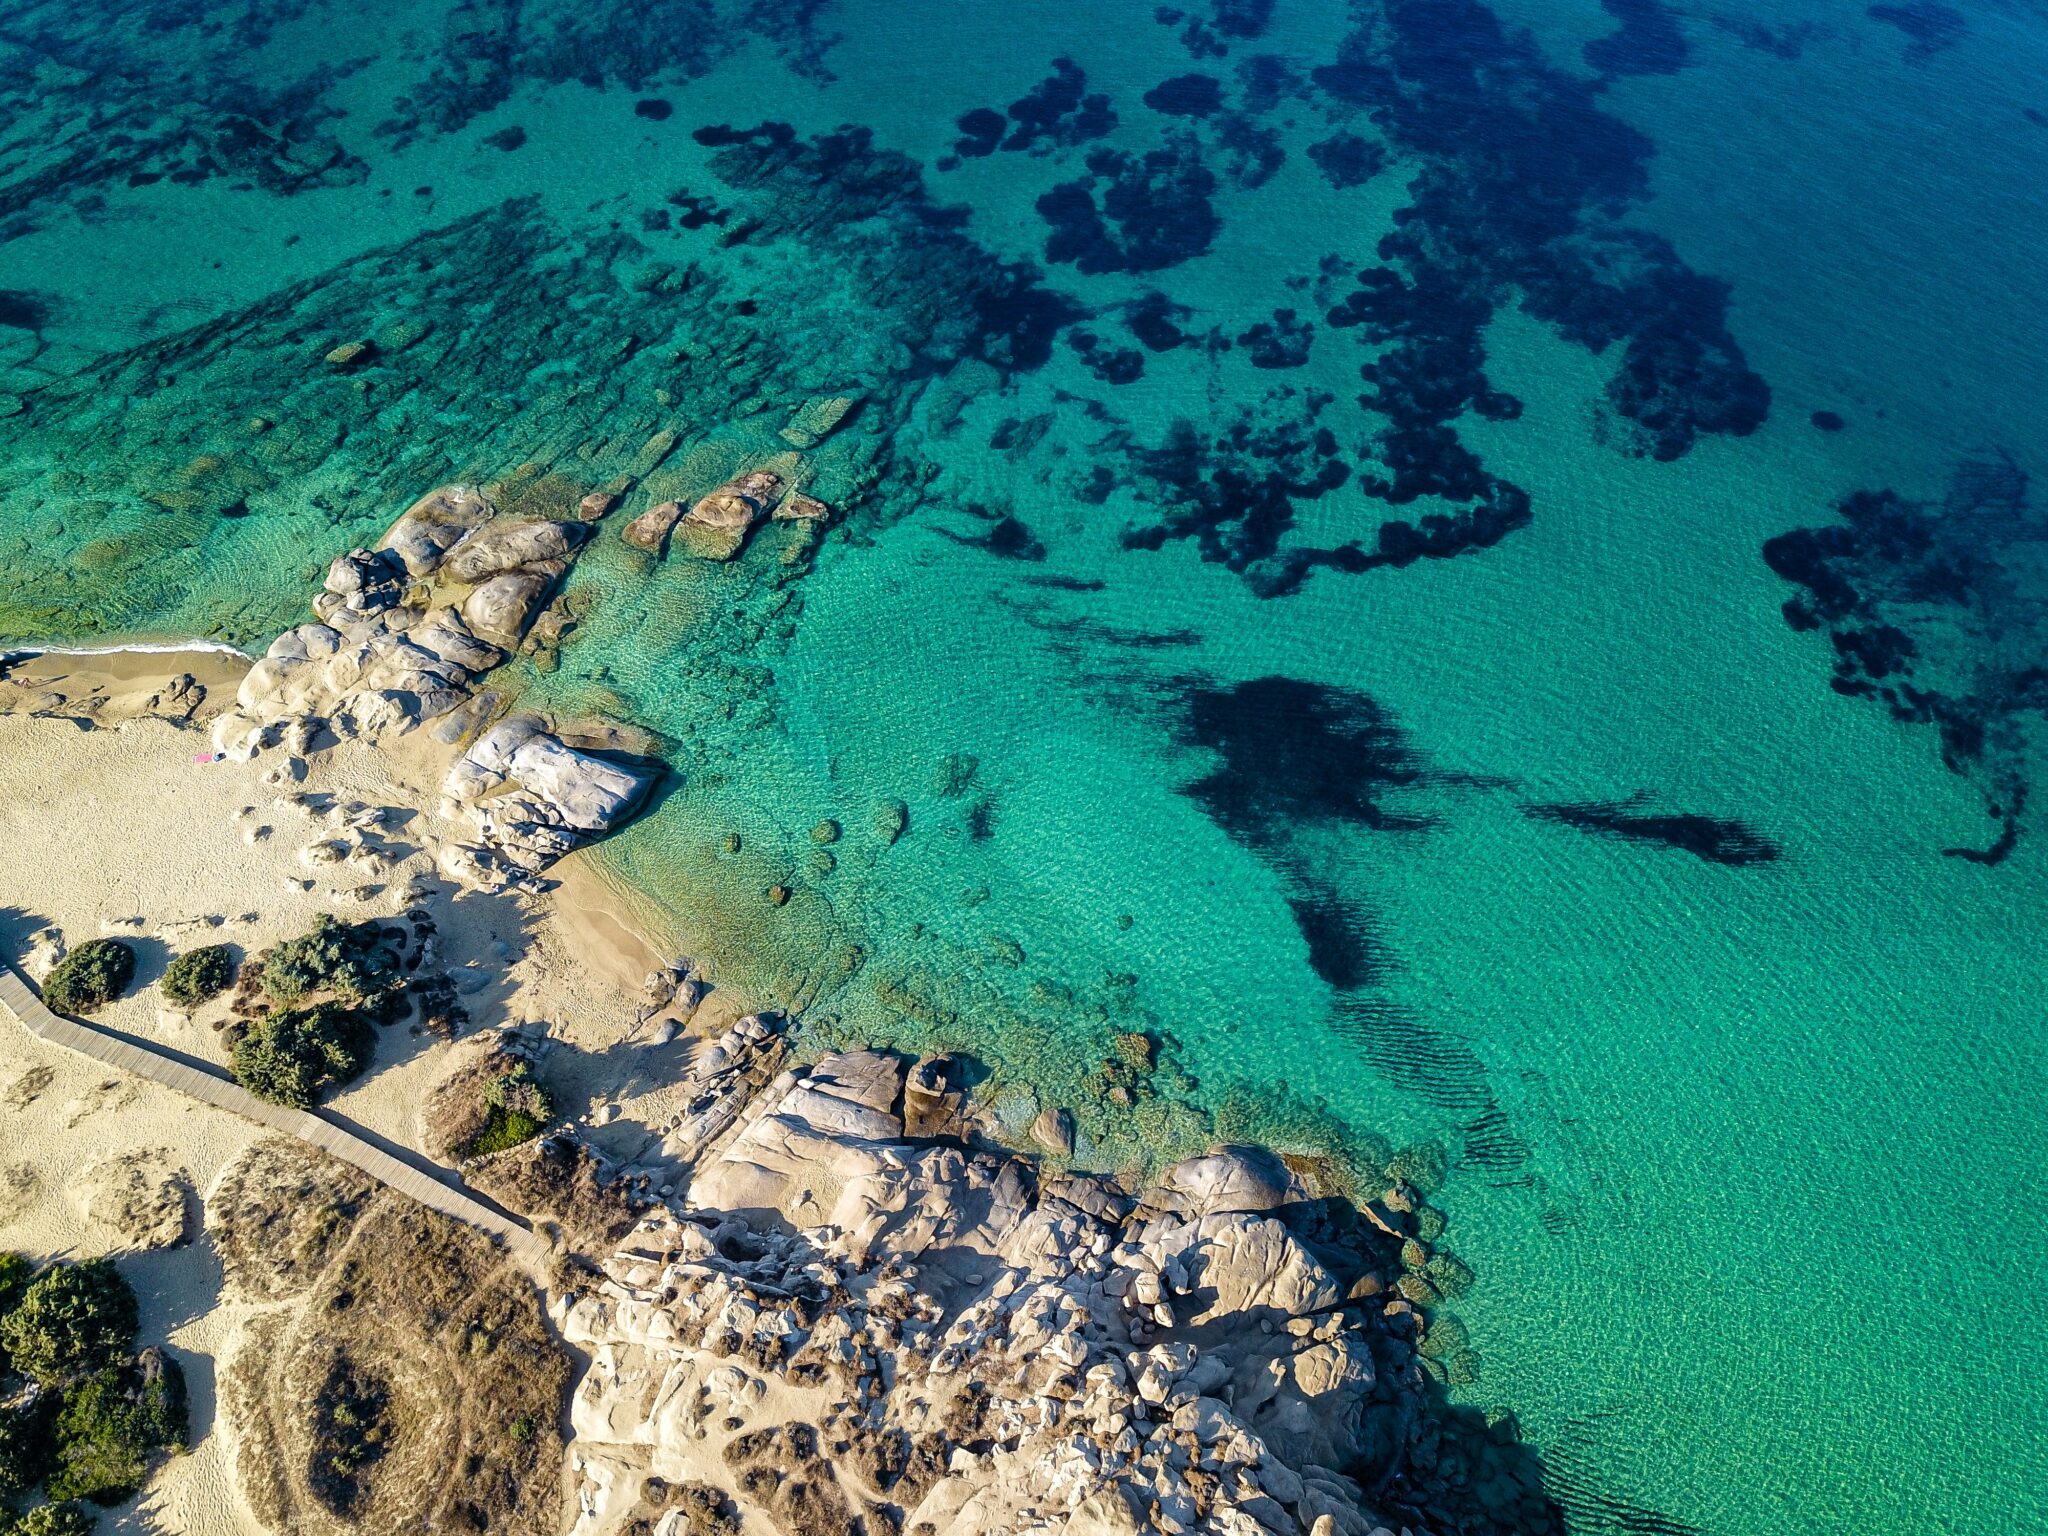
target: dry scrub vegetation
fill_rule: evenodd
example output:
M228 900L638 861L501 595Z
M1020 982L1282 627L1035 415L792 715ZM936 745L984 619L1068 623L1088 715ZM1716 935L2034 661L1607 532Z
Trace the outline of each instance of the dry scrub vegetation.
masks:
M226 1173L210 1206L210 1220L230 1285L244 1298L275 1304L253 1317L225 1375L223 1405L237 1435L237 1480L264 1525L304 1535L490 1531L496 1536L552 1536L562 1510L560 1417L571 1375L571 1360L548 1328L535 1285L489 1239L371 1182L357 1171L291 1142L263 1141Z

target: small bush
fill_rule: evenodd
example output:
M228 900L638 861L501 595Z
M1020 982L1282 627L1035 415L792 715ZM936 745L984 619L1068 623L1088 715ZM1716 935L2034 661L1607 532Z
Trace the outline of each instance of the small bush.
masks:
M65 1502L40 1505L31 1509L7 1530L6 1536L89 1536L94 1524L94 1517L74 1503Z
M58 1265L44 1272L25 1289L17 1305L0 1320L0 1346L5 1348L15 1369L46 1387L100 1372L122 1363L130 1352L138 1324L137 1298L109 1261L98 1259L82 1263Z
M490 1079L481 1095L487 1112L484 1125L465 1150L465 1156L483 1156L511 1149L532 1138L542 1130L553 1112L547 1095L527 1064L521 1062L508 1072Z
M232 952L227 946L215 945L196 949L180 955L170 963L164 978L163 991L168 1001L179 1007L190 1008L223 992L233 980L235 968Z
M152 1456L157 1450L184 1447L186 1430L186 1402L182 1376L174 1362L153 1350L142 1364L103 1371L67 1389L56 1422L56 1457L46 1488L52 1499L88 1499L101 1504L117 1503L137 1493L148 1476Z
M323 913L310 933L276 946L264 957L261 978L264 991L277 1002L290 1004L323 990L357 1006L375 1004L399 979L395 956L382 945L379 925L372 923L349 925Z
M374 1041L369 1020L361 1011L331 1001L305 1008L282 1011L258 1017L232 1049L231 1066L236 1081L260 1098L291 1107L310 1110L326 1087L347 1082L362 1072L372 1055Z
M484 1156L511 1149L533 1138L543 1127L543 1123L524 1111L493 1109L484 1129L471 1144L469 1156Z
M50 974L43 986L44 1001L53 1011L64 1014L90 1013L116 999L132 981L135 969L134 951L126 944L112 939L95 939L71 951Z

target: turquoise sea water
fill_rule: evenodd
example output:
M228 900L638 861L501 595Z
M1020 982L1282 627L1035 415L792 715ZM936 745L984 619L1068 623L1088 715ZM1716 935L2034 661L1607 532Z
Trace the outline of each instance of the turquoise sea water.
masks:
M579 630L525 682L542 700L627 714L661 733L677 770L661 806L605 853L684 947L834 1032L973 1050L1021 1114L1026 1090L1081 1106L1104 1164L1238 1134L1354 1152L1435 1141L1478 1361L1458 1396L1514 1409L1579 1530L2010 1532L2048 1526L2039 809L2044 643L2043 435L2048 19L2017 5L1305 4L756 4L0 7L0 638L214 635L254 645L303 614L315 570L440 479L468 475L535 510L641 471L629 512L791 446L777 433L807 399L860 402L806 458L839 518L822 542L770 527L731 565L649 561L605 536L571 579ZM1096 1098L1112 1032L1142 1027L1167 1041L1155 1095L1127 1112ZM324 353L369 338L369 365L336 370Z

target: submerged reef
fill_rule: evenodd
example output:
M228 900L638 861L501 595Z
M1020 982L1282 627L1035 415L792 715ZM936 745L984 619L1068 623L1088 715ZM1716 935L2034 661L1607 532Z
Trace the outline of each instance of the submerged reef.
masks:
M1682 850L1707 861L1736 867L1773 862L1783 852L1776 842L1736 820L1693 813L1680 813L1656 810L1647 792L1619 800L1542 803L1523 806L1523 813L1535 820L1567 826L1585 832Z
M1429 503L1418 517L1386 520L1375 533L1323 548L1285 540L1293 499L1334 488L1273 482L1239 454L1235 480L1267 482L1272 494L1211 496L1182 481L1167 493L1158 523L1126 535L1127 547L1151 549L1167 538L1198 537L1207 556L1229 561L1265 596L1287 595L1318 567L1357 573L1489 547L1531 520L1529 493L1489 472L1458 432L1461 419L1514 420L1521 404L1486 378L1484 330L1504 305L1515 304L1574 344L1614 357L1599 430L1621 452L1663 460L1681 458L1702 434L1747 435L1764 421L1771 397L1726 326L1727 285L1691 270L1665 239L1624 221L1648 195L1649 140L1597 105L1601 83L1556 70L1533 41L1472 0L1392 0L1353 6L1356 24L1332 60L1302 78L1282 63L1247 66L1243 126L1283 103L1323 113L1335 130L1308 152L1333 188L1358 185L1398 157L1408 172L1410 197L1366 264L1337 252L1320 263L1325 322L1370 349L1357 402L1372 430L1354 461L1348 430L1326 470L1385 504ZM1089 272L1162 269L1209 246L1200 142L1186 132L1149 157L1138 181L1127 157L1045 195L1039 209L1056 227L1046 255ZM1678 67L1684 39L1661 6L1616 3L1623 30L1588 49L1607 75ZM1135 242L1109 229L1112 196L1145 212L1157 187L1177 187L1176 236ZM1165 81L1147 100L1162 111L1209 113L1210 76ZM1258 367L1285 367L1304 352L1280 342L1277 327L1240 336ZM1323 402L1309 400L1300 417L1345 430ZM1119 175L1098 207L1094 176ZM1139 473L1161 450L1132 448ZM1145 317L1155 331L1164 319L1155 303Z
M1881 702L1897 720L1935 726L1943 764L1980 785L1996 832L1987 847L1942 850L1972 862L1997 863L2009 853L2019 835L2048 716L2048 637L2036 591L2046 528L2031 499L2028 477L2008 455L1992 452L1958 463L1940 500L1912 500L1892 490L1855 492L1838 502L1836 522L1788 531L1765 542L1762 556L1773 572L1802 589L1784 604L1784 616L1796 631L1825 631L1834 656L1830 685L1839 695Z

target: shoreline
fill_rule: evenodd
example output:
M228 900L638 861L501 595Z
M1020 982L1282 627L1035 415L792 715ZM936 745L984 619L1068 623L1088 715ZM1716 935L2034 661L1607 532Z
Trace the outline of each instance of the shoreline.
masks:
M0 664L44 655L90 657L129 654L154 655L203 654L227 655L253 664L255 658L248 653L223 642L193 640L156 642L140 641L93 646L30 643L14 644L0 642Z
M762 1501L744 1466L800 1427L852 1446L806 1462L847 1504L924 1513L927 1529L1016 1525L1042 1497L1036 1469L1058 1463L1078 1530L1113 1530L1150 1500L1190 1528L1210 1511L1297 1536L1369 1536L1399 1526L1449 1535L1417 1512L1452 1495L1424 1469L1414 1490L1363 1473L1455 1436L1505 1502L1537 1498L1530 1453L1467 1422L1442 1394L1438 1349L1465 1350L1463 1329L1447 1318L1442 1347L1421 1303L1454 1260L1420 1194L1401 1184L1371 1204L1336 1204L1317 1173L1259 1147L1219 1147L1139 1181L1065 1167L1055 1110L1019 1146L975 1101L960 1061L846 1047L814 1057L721 985L701 994L634 922L631 900L582 847L551 865L545 882L424 894L451 883L428 846L461 830L431 786L462 747L418 734L336 740L298 758L278 744L241 756L166 751L238 721L217 684L164 710L182 652L125 651L18 661L0 687L0 826L35 868L68 871L24 886L13 924L61 925L71 942L105 932L161 949L217 924L251 956L328 910L392 920L429 905L472 1020L450 1043L385 1031L371 1067L327 1101L348 1118L425 1155L424 1106L477 1052L528 1039L565 1116L535 1147L558 1139L614 1190L639 1182L642 1218L618 1248L569 1246L544 1294L565 1344L588 1364L570 1395L566 1471L578 1494L573 1536L624 1536L676 1480ZM69 1166L161 1142L214 1231L217 1191L264 1154L260 1130L146 1084L90 1085L79 1063L51 1062L51 1080L76 1090L68 1124L22 1122L43 1186L59 1187ZM119 1247L154 1327L194 1373L243 1382L279 1345L248 1293L161 1253ZM159 1469L141 1498L189 1528L261 1530L263 1459L224 1393L194 1452ZM387 827L363 864L304 862L287 821L322 803L369 806ZM151 1002L157 970L106 1012L108 1023L218 1056L220 1046ZM723 1418L685 1431L641 1402L652 1383L673 1376L731 1398ZM50 1253L106 1246L104 1227L44 1200L25 1245ZM847 1389L915 1452L912 1474L876 1480L868 1438L838 1396ZM818 1351L845 1329L865 1338L866 1373L842 1382ZM143 832L104 813L128 797L180 807L175 822ZM701 1309L729 1307L739 1340L739 1349L706 1335ZM807 1530L809 1514L766 1497L767 1529ZM1185 1475L1204 1447L1222 1448L1226 1480ZM497 1196L537 1226L553 1214ZM59 696L73 709L9 710ZM920 1331L893 1332L906 1307Z

